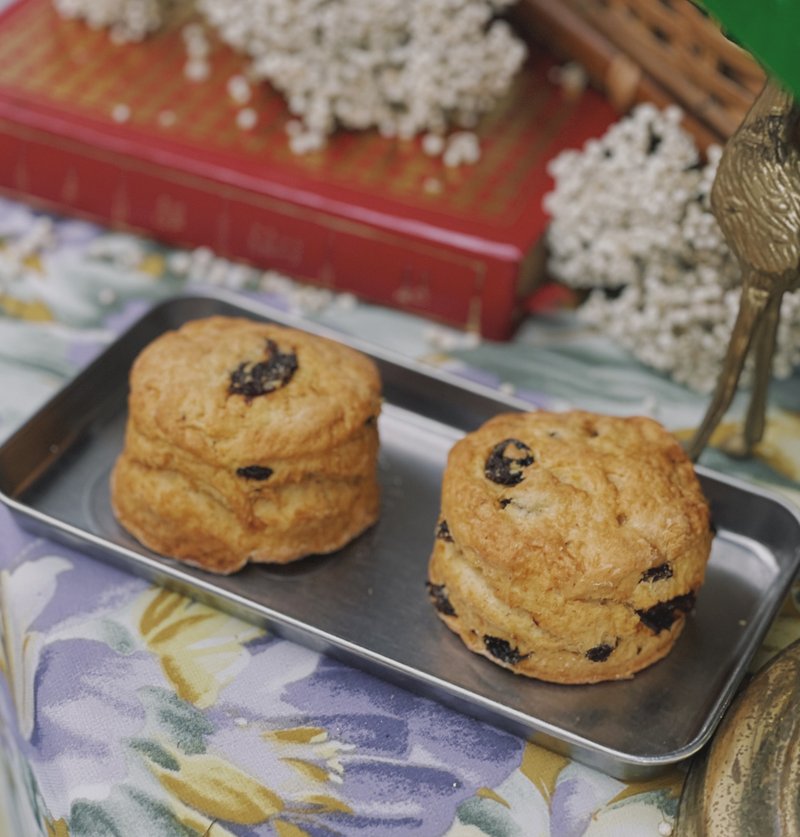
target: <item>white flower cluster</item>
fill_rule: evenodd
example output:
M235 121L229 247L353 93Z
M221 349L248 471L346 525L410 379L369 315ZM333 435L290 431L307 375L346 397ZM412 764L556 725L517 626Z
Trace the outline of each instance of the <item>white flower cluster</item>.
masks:
M710 392L717 381L739 305L742 274L710 210L709 196L721 151L710 147L704 164L691 137L680 125L682 114L677 107L661 111L650 105L642 105L610 128L602 138L588 142L581 151L563 152L550 163L555 189L545 197L545 208L551 217L548 238L551 276L572 287L592 290L578 312L582 320L603 331L645 363L698 392ZM773 369L776 377L788 377L800 360L800 292L785 296ZM747 362L743 383L752 379L752 361Z
M297 153L319 149L338 126L354 129L377 128L384 136L409 138L424 132L444 133L450 126L473 127L478 117L495 104L524 60L526 49L505 21L495 18L512 0L198 0L198 7L227 44L251 58L250 77L268 81L285 96L289 109L300 120L302 131L293 122L289 142Z
M53 0L56 11L63 17L69 19L79 18L85 20L89 26L96 29L105 28L109 29L111 39L118 43L139 42L162 25L164 11L170 0Z

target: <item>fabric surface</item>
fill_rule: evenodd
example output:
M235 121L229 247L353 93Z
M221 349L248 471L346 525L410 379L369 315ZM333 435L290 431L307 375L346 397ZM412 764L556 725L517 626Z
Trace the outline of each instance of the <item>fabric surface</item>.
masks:
M314 835L509 837L513 835L652 835L672 833L684 773L678 769L651 782L625 783L257 628L66 547L22 533L4 506L0 511L0 833L16 837L106 835L157 837L172 835ZM566 310L531 317L510 344L483 344L422 320L309 289L198 253L188 255L72 220L49 219L16 202L0 199L0 436L4 439L154 301L219 282L396 352L518 395L533 405L651 414L679 433L696 425L706 401L638 365L607 341L577 325ZM767 439L751 462L735 462L710 449L703 462L730 473L776 486L795 501L800 464L800 392L796 379L774 387ZM754 662L755 667L800 634L797 590L793 591ZM34 229L47 231L35 248L29 241Z

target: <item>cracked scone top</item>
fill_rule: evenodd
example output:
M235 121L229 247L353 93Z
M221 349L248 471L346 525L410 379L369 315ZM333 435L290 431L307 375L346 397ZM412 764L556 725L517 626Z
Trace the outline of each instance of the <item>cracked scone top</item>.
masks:
M283 563L309 554L330 552L338 549L378 519L379 497L376 470L378 446L377 420L381 407L380 378L372 360L341 344L297 330L237 317L212 317L191 322L156 339L140 353L131 369L126 443L112 473L112 504L118 520L145 545L158 552L217 572L230 573L250 561Z
M678 637L702 583L713 537L707 504L692 465L677 440L655 421L642 417L622 418L579 411L552 412L500 414L458 442L450 452L443 480L441 513L429 567L429 593L439 615L469 648L520 674L561 683L584 683L628 677L666 655Z

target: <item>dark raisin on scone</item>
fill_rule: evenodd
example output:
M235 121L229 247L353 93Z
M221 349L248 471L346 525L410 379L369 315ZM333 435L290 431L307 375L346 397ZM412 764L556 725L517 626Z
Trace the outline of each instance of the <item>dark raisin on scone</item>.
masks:
M508 641L494 636L484 635L483 640L484 645L489 653L495 658L511 666L517 665L521 661L525 659L529 655L521 653L518 647L512 647Z
M641 609L636 611L642 622L656 634L670 629L681 615L691 612L695 604L695 594L691 591L686 594L677 596L669 600L658 603L646 609Z
M229 393L233 395L241 395L248 399L271 393L289 382L297 370L298 363L296 354L292 351L282 352L274 340L266 339L266 359L257 361L242 361L230 375Z
M486 461L484 471L487 478L498 484L512 486L521 482L524 476L522 469L532 464L534 460L529 447L525 443L513 438L509 438L495 444Z
M265 466L251 465L249 466L240 467L236 469L236 474L241 477L252 480L263 481L269 478L274 473L272 469Z
M446 520L442 519L438 524L435 536L437 538L445 541L452 542L452 537Z
M434 585L429 582L426 582L428 593L437 611L447 616L455 617L457 615L447 595L444 585Z
M641 579L642 582L653 582L665 579L671 578L673 574L672 569L669 563L665 562L654 567L649 568L642 574Z
M607 643L602 643L586 651L586 657L593 662L605 662L614 650L614 646Z

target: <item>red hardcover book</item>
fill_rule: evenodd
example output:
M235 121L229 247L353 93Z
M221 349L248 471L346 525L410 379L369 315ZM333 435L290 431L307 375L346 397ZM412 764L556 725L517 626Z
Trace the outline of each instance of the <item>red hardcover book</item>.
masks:
M570 98L547 78L552 59L534 50L506 98L477 125L483 153L478 164L451 169L422 152L419 141L387 140L372 132L339 132L324 150L298 158L290 152L284 127L289 117L283 99L265 84L258 87L250 104L259 114L257 126L245 131L236 127L236 107L227 94L227 80L244 69L243 59L212 38L211 76L203 82L188 82L182 70L187 57L181 31L192 12L179 10L162 30L143 43L117 45L102 31L58 17L49 0L18 0L0 16L0 191L119 228L141 231L172 244L209 247L224 256L279 270L296 278L476 330L489 339L506 339L512 332L537 276L536 253L546 224L540 201L550 186L545 164L560 150L602 133L617 115L595 90Z

